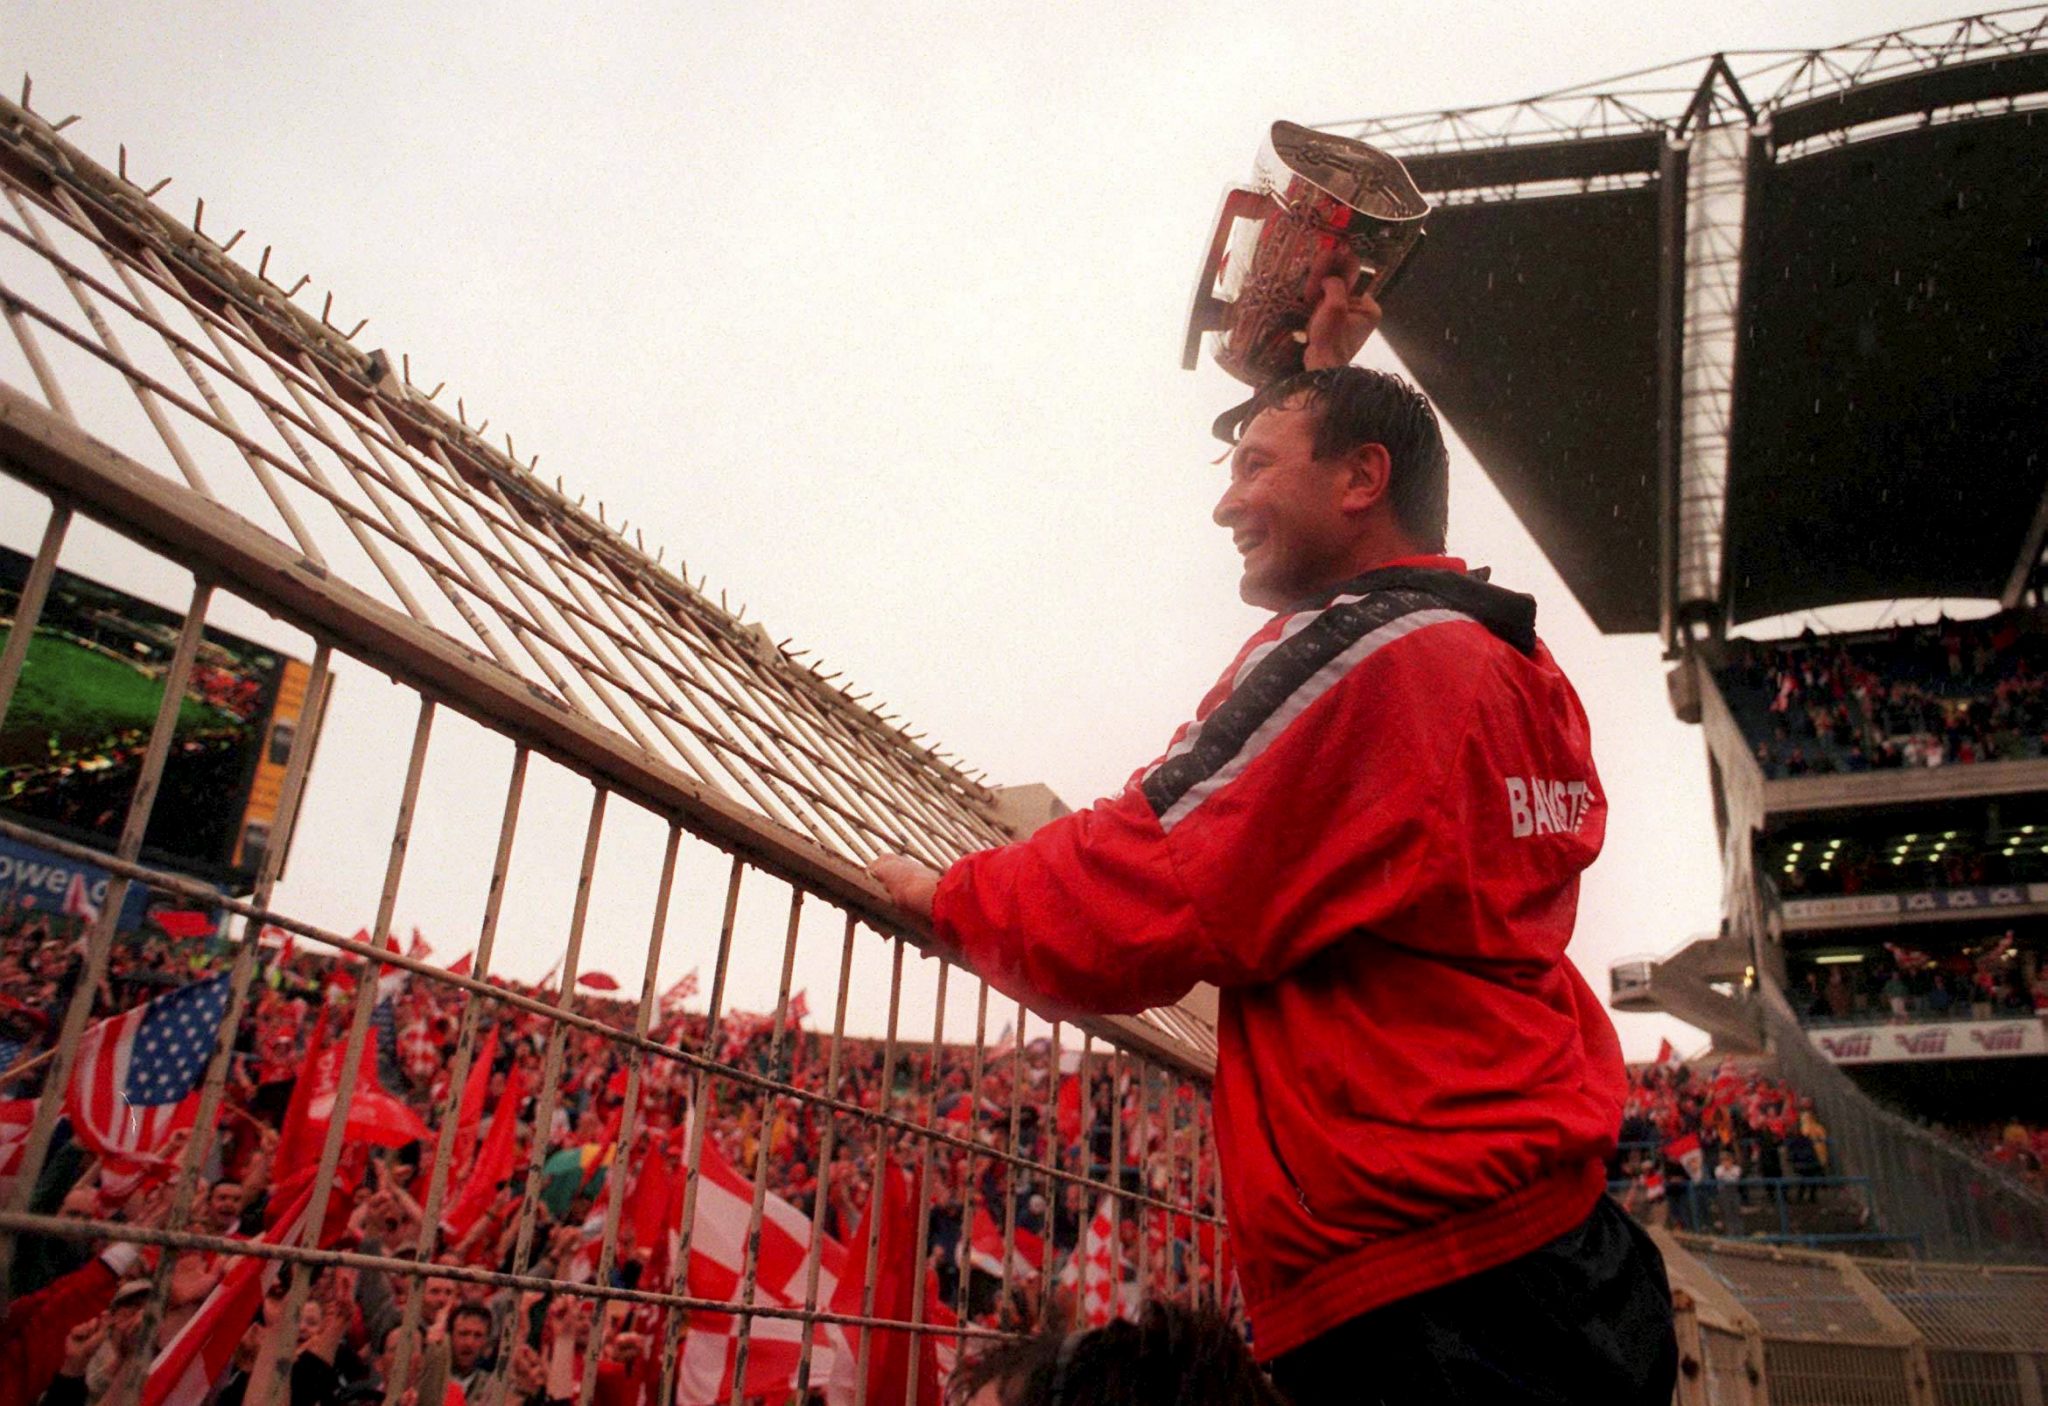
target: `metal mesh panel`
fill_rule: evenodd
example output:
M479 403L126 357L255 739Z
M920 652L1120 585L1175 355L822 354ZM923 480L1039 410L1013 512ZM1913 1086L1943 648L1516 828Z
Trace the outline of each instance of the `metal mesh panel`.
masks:
M1772 1406L1911 1406L1908 1356L1904 1349L1846 1346L1804 1342L1766 1341L1764 1348L1766 1375Z
M2021 1381L2022 1359L2008 1353L1947 1351L1930 1351L1928 1355L1931 1378L1936 1401L1943 1406L2032 1406Z
M496 1304L497 1381L593 1400L597 1370L628 1337L688 1402L803 1391L897 1352L910 1395L976 1339L1076 1319L1095 1290L1112 1310L1151 1296L1223 1298L1218 1176L1207 1096L1215 1032L1185 1009L1067 1024L1042 1017L926 948L861 870L866 859L898 850L936 863L1007 838L988 787L640 550L623 529L582 511L382 354L366 354L257 271L65 142L26 106L0 105L0 520L30 560L0 657L0 718L35 680L37 624L73 570L168 607L153 724L66 774L112 785L98 848L0 819L0 835L110 874L105 900L0 935L32 956L76 940L82 955L40 1050L5 1073L34 1119L8 1147L0 1264L26 1276L38 1255L88 1237L173 1251L127 1271L149 1287L140 1339L158 1332L191 1251L215 1256L267 1322L247 1390L251 1405L281 1398L303 1307L325 1324L373 1278L393 1312L392 1381L446 1379L453 1349L423 1329L453 1295ZM308 657L307 716L274 746L285 767L273 834L242 900L148 861L143 846L209 628L226 625ZM210 973L230 992L185 1140L150 1148L127 1200L112 1196L108 1153L86 1214L54 1216L37 1178L69 1167L56 1127L87 1028L156 986ZM132 885L231 918L193 964L115 933ZM386 938L420 904L473 944L458 973ZM318 1095L266 1125L243 1085L268 1064ZM208 1187L218 1161L254 1183L260 1156L270 1200L218 1210ZM148 1360L130 1353L106 1399L138 1400ZM375 1146L422 1148L415 1167ZM520 1359L530 1329L546 1359Z
M1768 1338L1807 1338L1824 1341L1890 1341L1898 1335L1879 1320L1834 1264L1819 1256L1747 1253L1698 1241L1688 1241L1687 1250L1735 1293Z
M1983 1267L1865 1260L1861 1266L1866 1275L1926 1338L1931 1348L2048 1351L2048 1273L2019 1270L1992 1271Z
M1702 1325L1700 1334L1704 1357L1704 1386L1707 1406L1748 1406L1758 1398L1750 1373L1745 1340L1738 1335Z
M1886 1231L1915 1237L1922 1252L1937 1260L2048 1263L2048 1198L2015 1178L1875 1104L1850 1078L1815 1049L1766 967L1760 974L1760 1004L1772 1052L1783 1076L1813 1098L1828 1127L1831 1146L1841 1166L1869 1178Z

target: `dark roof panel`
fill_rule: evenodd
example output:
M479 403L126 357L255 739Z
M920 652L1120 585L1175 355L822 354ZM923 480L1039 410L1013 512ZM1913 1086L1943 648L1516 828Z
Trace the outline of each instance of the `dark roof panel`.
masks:
M1387 302L1384 336L1478 459L1601 631L1623 633L1657 629L1656 342L1658 196L1654 185L1636 190L1440 208L1430 217L1428 240Z
M1727 525L1727 585L1732 617L1739 622L1824 604L1913 595L1996 597L2015 562L2048 476L2048 118L2037 113L1951 124L1858 143L1761 170L1751 190Z

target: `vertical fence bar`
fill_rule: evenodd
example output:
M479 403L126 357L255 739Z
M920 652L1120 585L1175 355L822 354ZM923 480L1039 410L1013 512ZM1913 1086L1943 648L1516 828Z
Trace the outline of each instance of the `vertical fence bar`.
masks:
M637 1046L627 1055L627 1083L611 1173L607 1186L607 1206L595 1283L605 1287L613 1271L626 1177L632 1166L630 1155L636 1138L642 1069L649 1056ZM636 1041L645 1040L656 999L658 973L682 833L680 826L671 822L667 838L634 1029ZM585 1353L585 1368L579 1390L579 1406L590 1406L595 1388L598 1362L610 1304L598 1303Z
M1012 1301L1009 1271L1015 1260L1016 1209L1018 1197L1018 1182L1021 1177L1018 1160L1021 1134L1021 1115L1027 1042L1024 1004L1021 999L1016 1002L1015 1047L1010 1055L1012 1076L1006 1150L1012 1160L1005 1160L1003 1182L1005 1193L1002 1260L1003 1264L998 1313L999 1324Z
M671 1279L686 1285L695 1227L695 1212L701 1179L702 1155L710 1119L708 1106L712 1076L700 1068L693 1073L690 1095L690 1137L681 1225L675 1260L671 1268ZM721 925L702 1053L708 1059L716 1054L732 942L746 865L737 855L731 863ZM680 1356L684 1316L675 1310L666 1312L661 1402L675 1401L675 1376Z
M917 1212L916 1253L913 1269L911 1323L924 1324L926 1263L928 1253L933 1173L934 1140L929 1134L937 1130L941 1059L943 1050L947 987L951 964L940 957L933 1031L929 1057L930 1095L925 1122L927 1136L922 1139L919 1176L913 1191ZM914 1332L909 1339L909 1358L906 1403L918 1402L918 1383L926 1335Z
M257 965L263 923L246 917L230 976L231 995L215 1048L203 1077L201 1099L174 1180L167 1229L186 1229L196 1197L200 1170L213 1143L229 1066ZM282 837L291 835L324 708L329 679L330 647L324 642L317 646L310 670L302 725L295 733L280 792L274 828L280 842L267 846L252 891L251 903L267 909L285 850ZM137 1333L139 1342L154 1341L162 1318L176 1257L168 1252L159 1258ZM139 1352L124 1360L122 1376L111 1392L117 1403L139 1397L147 1362Z
M757 1141L747 1235L744 1242L738 1302L746 1306L739 1317L733 1372L732 1406L739 1406L751 1344L752 1312L758 1279L761 1232L767 1192L766 1188L774 1123L771 1115L780 1096L764 1091L760 1097L761 1119L760 1134ZM788 1006L804 896L803 889L792 886L771 1043L771 1068L780 1077L783 1064ZM803 1329L808 1337L812 1326L804 1323Z
M1053 1021L1049 1042L1046 1104L1041 1123L1041 1144L1046 1171L1043 1180L1043 1195L1047 1208L1040 1230L1044 1252L1050 1254L1053 1225L1056 1218L1056 1201L1063 1185L1058 1175L1062 1165L1059 1099L1064 1076L1060 1021ZM1052 1305L1050 1276L1042 1273L1038 1289L1038 1327L1042 1328Z
M465 1004L442 1110L430 1177L416 1248L417 1259L423 1264L432 1262L437 1252L445 1195L454 1144L460 1133L458 1115L474 1052L474 1044L483 1006L474 995ZM523 745L515 749L472 975L480 981L488 978L523 797L529 754ZM424 1295L410 1293L401 1322L402 1330L391 1373L393 1384L409 1377L413 1337L419 1328ZM387 1387L386 1401L394 1399L396 1387Z
M1117 1046L1111 1054L1111 1152L1109 1182L1116 1190L1110 1199L1111 1316L1115 1318L1121 1303L1123 1268L1122 1242L1120 1233L1124 1186L1122 1157L1124 1146L1122 1134L1126 1063L1125 1051Z
M88 1022L96 993L105 978L119 916L132 881L116 872L88 937L86 958L67 1010L18 1168L9 1210L28 1211L41 1175L75 1063L78 1044ZM214 587L202 578L196 582L174 652L163 679L163 693L115 852L128 865L137 860L153 809L190 674L203 633L205 616ZM15 1237L0 1235L0 1285L9 1281Z
M817 1161L817 1187L813 1200L810 1241L806 1253L804 1309L808 1312L817 1309L826 1207L830 1198L830 1180L835 1152L838 1113L826 1110ZM842 1048L857 924L851 912L846 915L832 1035L823 1094L830 1099L837 1099L841 1073ZM807 1325L799 1352L796 1395L800 1401L808 1398L815 1334Z
M876 1126L876 1148L866 1218L865 1268L861 1308L862 1319L874 1317L880 1224L886 1197L886 1183L893 1171L889 1154L890 1130L885 1122ZM892 974L889 1006L877 1098L877 1112L889 1113L901 998L904 938L892 937ZM860 1324L856 1360L857 1377L855 1406L866 1406L872 1337L868 1323ZM891 1402L876 1406L894 1406Z
M71 510L67 505L53 499L39 548L23 585L4 650L0 650L0 721L5 718L24 667L29 646L39 622L57 568L56 564L71 520Z
M972 1243L979 1186L976 1164L980 1156L981 1098L985 1072L986 1023L990 988L986 979L978 979L975 1034L967 1096L970 1111L968 1123L969 1136L976 1148L967 1155L967 1172L961 1191L961 1216L960 1239L957 1249L958 1279L955 1300L956 1326L964 1328L970 1317L975 1263ZM956 1357L965 1348L965 1334L956 1334Z
M548 1155L548 1143L558 1092L567 1027L557 1021L550 1030L517 1225L513 1265L517 1272L528 1273L544 1165ZM557 1010L567 1011L571 1002L609 792L600 786L593 790L566 948L558 975L560 983L555 1003ZM500 1360L495 1379L501 1381L511 1355L502 1339ZM515 1325L508 1321L507 1332Z
M303 1248L318 1249L346 1132L346 1125L378 995L380 962L374 957L363 957L342 1064L338 1073L333 1105L300 1238ZM422 696L370 943L374 949L385 945L409 846L412 822L435 713L434 701ZM270 1377L250 1379L251 1406L267 1406L282 1389L287 1400L298 1318L309 1286L310 1274L294 1273L283 1314L270 1331L273 1371Z

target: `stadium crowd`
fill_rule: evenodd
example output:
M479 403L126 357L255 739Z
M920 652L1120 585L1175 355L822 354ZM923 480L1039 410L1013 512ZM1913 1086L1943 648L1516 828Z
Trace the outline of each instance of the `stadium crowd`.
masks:
M2015 1117L2001 1124L1989 1124L1977 1129L1965 1131L1964 1136L1988 1160L2010 1171L2038 1190L2048 1193L2048 1125L2034 1124Z
M2011 611L1971 622L1947 620L1864 635L1821 637L1809 630L1795 639L1775 641L1732 640L1718 680L1767 777L2030 758L2048 753L2048 642L2033 611Z
M1821 1180L1832 1175L1827 1131L1810 1101L1788 1085L1725 1059L1712 1070L1667 1058L1632 1069L1618 1148L1609 1169L1610 1186L1630 1211L1649 1223L1739 1236L1780 1226L1775 1206L1780 1194L1791 1203L1812 1207L1820 1202Z
M909 1317L915 1292L924 1318L1032 1329L1044 1321L1103 1320L1141 1293L1207 1291L1225 1250L1199 1221L1112 1197L1001 1160L1004 1151L1107 1181L1114 1152L1117 1184L1208 1211L1216 1177L1196 1092L1160 1072L1139 1076L1006 1034L982 1054L979 1087L973 1046L900 1043L887 1069L882 1040L843 1039L832 1085L830 1040L808 1029L800 996L781 1015L789 1034L778 1045L776 1013L728 1012L714 1032L705 1013L684 1009L692 978L665 995L656 1036L760 1076L954 1135L977 1151L713 1077L704 1096L706 1153L688 1269L676 1272L685 1185L692 1075L673 1060L647 1061L630 1145L618 1148L629 1073L621 1046L589 1031L567 1032L558 1103L546 1128L534 1129L552 1021L488 1001L470 1076L454 1090L453 1058L466 992L387 968L347 1130L340 1176L351 1198L320 1236L328 1246L410 1255L425 1214L436 1130L453 1092L460 1131L440 1220L440 1262L588 1282L596 1276L613 1168L625 1168L613 1284L734 1298L737 1270L700 1247L728 1233L738 1243L757 1165L766 1176L767 1234L794 1225L799 1265L817 1213L826 1309L861 1313L864 1283L880 1316ZM304 1197L326 1128L318 1096L340 1056L358 965L288 948L271 952L236 1040L215 1147L203 1162L202 1227L239 1238L274 1235ZM176 1256L167 1317L151 1345L137 1341L152 1255L135 1246L21 1236L13 1268L14 1302L0 1325L0 1406L95 1403L139 1354L158 1375L178 1343L202 1334L242 1260L192 1250ZM660 1309L607 1305L597 1361L582 1361L593 1302L426 1277L422 1330L406 1344L412 1382L462 1406L571 1397L588 1365L602 1406L651 1402L664 1327ZM322 1269L309 1282L290 1371L292 1406L379 1400L396 1362L409 1276ZM36 1058L80 979L78 926L52 913L14 911L0 930L0 1070ZM165 1213L167 1175L189 1129L134 1158L94 1148L94 1121L67 1106L68 1124L39 1183L36 1204L59 1215L153 1223ZM223 944L157 935L119 941L94 1014L109 1017L221 977L232 955ZM284 1309L291 1273L272 1271L248 1291L247 1330L201 1359L213 1401L233 1406L256 1364L262 1315ZM735 1359L732 1325L703 1314L684 1328L683 1400L725 1400ZM747 1396L786 1398L800 1337L753 1342ZM0 1181L33 1113L37 1074L0 1088ZM631 1030L635 1003L578 989L571 1009L616 1029ZM543 1142L535 1227L526 1257L518 1253L522 1196L534 1136ZM762 1248L757 1302L802 1304L802 1284L776 1298L771 1245ZM844 1331L814 1337L821 1386L832 1351L851 1359ZM910 1347L884 1344L869 1371L904 1373ZM926 1399L948 1364L926 1338ZM712 1203L736 1208L740 1223L709 1227ZM827 1117L836 1118L830 1160L820 1166Z
M1793 978L1795 1008L1806 1023L1963 1019L2048 1016L2048 965L2032 941L2016 942L2011 934L1970 947L1951 947L1934 954L1896 944L1872 945L1861 961L1794 965Z

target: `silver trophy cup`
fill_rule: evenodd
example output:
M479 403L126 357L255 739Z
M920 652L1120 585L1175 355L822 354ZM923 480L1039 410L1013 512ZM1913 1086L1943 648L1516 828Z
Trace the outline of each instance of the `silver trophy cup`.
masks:
M1363 142L1283 122L1275 122L1254 166L1253 184L1226 192L1197 281L1182 358L1185 369L1196 367L1203 334L1216 332L1215 361L1235 377L1256 387L1302 369L1309 317L1322 297L1321 279L1333 273L1348 278L1353 292L1381 296L1420 239L1430 207L1399 160Z

